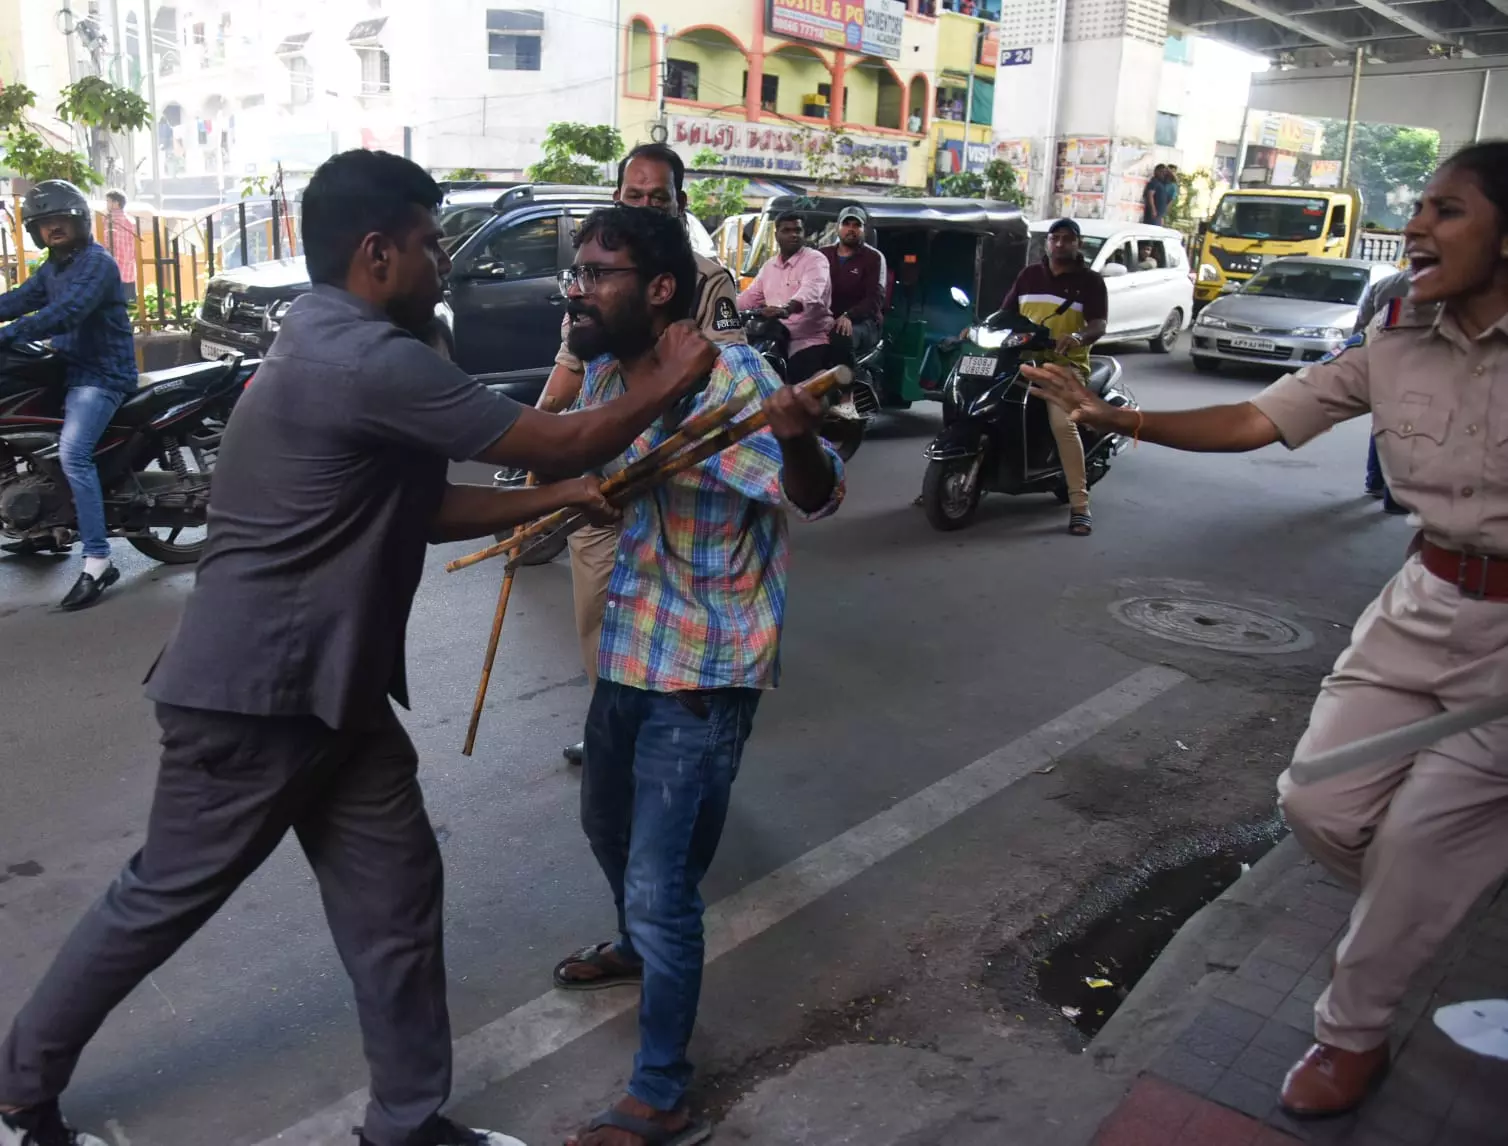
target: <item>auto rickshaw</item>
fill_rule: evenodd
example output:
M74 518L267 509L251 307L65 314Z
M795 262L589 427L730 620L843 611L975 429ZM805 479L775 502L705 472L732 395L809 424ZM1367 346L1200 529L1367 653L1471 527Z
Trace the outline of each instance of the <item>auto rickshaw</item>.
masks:
M903 198L878 195L822 196L780 196L766 202L743 265L737 269L746 284L775 252L774 220L788 210L802 215L807 235L818 247L837 243L837 220L844 207L860 205L870 217L865 239L884 256L888 280L883 328L882 377L875 380L884 407L905 408L920 400L939 400L955 349L940 351L937 345L996 309L1025 263L1029 238L1028 223L1018 208L1001 202L940 198ZM951 295L960 288L973 302L978 314L964 313Z

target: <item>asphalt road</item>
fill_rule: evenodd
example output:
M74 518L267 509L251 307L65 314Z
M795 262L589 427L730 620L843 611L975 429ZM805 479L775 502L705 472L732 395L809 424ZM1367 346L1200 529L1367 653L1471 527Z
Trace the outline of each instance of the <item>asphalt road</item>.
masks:
M1096 533L1086 541L1065 535L1066 512L1049 498L988 498L970 530L939 535L913 506L936 413L921 408L890 418L850 466L848 500L834 520L796 528L782 687L761 706L719 858L704 892L726 910L695 1052L705 1076L697 1098L719 1111L814 1047L864 1039L925 1040L946 1005L1023 1023L1034 1057L1078 1048L1033 1007L1023 978L1003 973L1056 921L1083 917L1125 874L1271 818L1272 782L1302 724L1308 698L1360 610L1399 563L1410 530L1360 495L1367 429L1346 425L1295 456L1279 448L1243 457L1192 457L1148 447L1125 453L1095 492ZM466 547L437 549L410 623L411 728L447 863L448 953L464 1115L545 1143L612 1097L630 1063L632 1016L558 1014L540 1002L558 957L611 931L612 907L576 824L577 782L558 750L576 737L588 697L571 626L568 567L561 562L519 576L476 756L459 754L501 570L494 564L447 576L440 565ZM100 608L75 616L51 612L76 571L61 559L0 560L0 762L0 1017L13 1013L70 927L138 844L154 777L155 727L138 685L190 592L191 571L162 569L118 545L124 577ZM193 942L125 1003L87 1053L67 1104L75 1119L125 1146L261 1143L360 1088L364 1078L352 1001L300 854L285 846ZM1110 614L1113 602L1135 596L1196 597L1254 607L1299 626L1308 645L1286 655L1237 655L1174 644L1127 627ZM1244 399L1264 378L1196 375L1186 357L1117 350L1142 403L1154 408ZM1012 781L929 804L934 788L976 761ZM766 877L806 855L796 876ZM306 1127L282 1141L326 1141ZM771 913L790 886L807 889Z

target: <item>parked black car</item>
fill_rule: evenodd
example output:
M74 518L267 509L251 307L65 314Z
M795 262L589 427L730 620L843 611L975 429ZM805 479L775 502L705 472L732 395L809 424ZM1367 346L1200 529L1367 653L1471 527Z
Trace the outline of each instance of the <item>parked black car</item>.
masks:
M498 193L495 187L451 191L440 212L453 265L437 317L454 360L471 375L519 400L534 404L550 371L558 348L561 316L557 272L572 262L574 229L591 211L611 202L611 188L520 184ZM302 257L226 270L212 277L191 330L195 352L207 360L234 351L257 357L264 355L293 299L310 288ZM693 245L700 253L713 254L711 239L698 221L689 218Z

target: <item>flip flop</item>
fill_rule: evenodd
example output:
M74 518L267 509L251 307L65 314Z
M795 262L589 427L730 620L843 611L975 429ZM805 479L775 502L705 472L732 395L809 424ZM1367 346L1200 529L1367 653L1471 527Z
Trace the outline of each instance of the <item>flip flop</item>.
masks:
M1071 535L1078 536L1089 536L1092 532L1092 519L1090 514L1087 510L1073 512L1070 517L1068 530Z
M642 966L624 969L616 960L610 963L603 957L614 950L615 944L609 942L587 946L568 956L554 967L553 982L557 989L572 991L594 991L622 985L636 985L642 982L643 975ZM565 977L564 972L567 965L584 963L597 968L600 974L595 978L581 980Z
M656 1123L610 1108L593 1118L587 1128L587 1132L604 1128L620 1129L644 1138L645 1146L695 1146L711 1137L712 1129L710 1125L693 1120L680 1130L672 1131Z

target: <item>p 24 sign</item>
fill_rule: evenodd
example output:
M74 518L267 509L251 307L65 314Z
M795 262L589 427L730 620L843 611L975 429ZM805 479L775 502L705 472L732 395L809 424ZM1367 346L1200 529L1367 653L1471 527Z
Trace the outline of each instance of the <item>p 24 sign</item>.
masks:
M1009 66L1028 65L1033 62L1033 51L1031 47L1013 49L1009 48L1003 49L1001 53L1000 66Z

